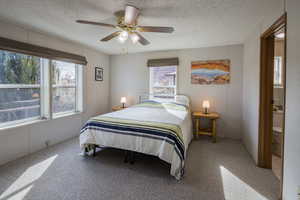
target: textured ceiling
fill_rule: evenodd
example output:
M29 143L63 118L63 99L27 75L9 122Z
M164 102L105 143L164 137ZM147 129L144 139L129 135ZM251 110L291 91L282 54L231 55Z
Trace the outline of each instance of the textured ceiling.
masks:
M114 54L160 50L179 49L242 43L245 38L262 17L263 13L263 0L134 0L130 1L120 0L0 0L0 19L19 24L23 26L51 34L63 38L87 45L109 54ZM139 18L139 25L168 26L174 26L175 32L171 34L151 33L142 33L151 43L149 46L143 46L139 44L132 44L130 40L124 44L120 44L116 39L109 42L99 42L99 39L113 32L115 30L110 28L78 24L74 21L80 19L96 21L115 24L114 12L124 8L126 3L131 3L141 9L141 15Z

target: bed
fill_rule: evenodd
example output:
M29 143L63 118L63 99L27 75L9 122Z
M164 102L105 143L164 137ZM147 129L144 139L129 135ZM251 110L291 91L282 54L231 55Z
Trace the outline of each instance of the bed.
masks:
M185 96L179 95L171 99L164 99L154 98L140 99L140 103L122 110L94 117L87 121L81 130L80 137L80 146L83 151L87 149L92 145L97 145L101 147L109 147L137 152L156 156L166 162L171 164L170 174L177 179L181 179L184 173L184 165L188 147L193 137L192 130L192 125L189 99Z

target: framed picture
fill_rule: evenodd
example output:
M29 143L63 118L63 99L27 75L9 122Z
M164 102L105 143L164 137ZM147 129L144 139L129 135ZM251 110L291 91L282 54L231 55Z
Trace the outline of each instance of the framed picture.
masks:
M191 83L194 84L212 85L215 84L226 84L230 83L230 61L231 60L228 59L224 60L218 60L198 61L193 61L191 64Z
M95 81L103 81L103 68L97 67L95 67Z

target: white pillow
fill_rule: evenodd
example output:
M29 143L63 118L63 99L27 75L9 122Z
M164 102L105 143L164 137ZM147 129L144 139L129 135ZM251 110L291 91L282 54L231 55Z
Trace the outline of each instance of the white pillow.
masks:
M188 97L184 95L176 95L175 98L175 102L181 104L185 105L189 107L190 103L190 101Z
M173 98L163 98L155 97L152 95L147 95L149 94L140 96L140 103L141 103L145 101L150 100L156 101L161 103L174 102L180 104L182 104L189 107L190 105L190 101L188 97L184 95L177 95Z

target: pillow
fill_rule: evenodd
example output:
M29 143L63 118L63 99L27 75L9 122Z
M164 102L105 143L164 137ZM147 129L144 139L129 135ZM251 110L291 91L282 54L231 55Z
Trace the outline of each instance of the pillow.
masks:
M190 101L188 97L184 95L176 95L175 98L175 102L181 104L185 105L189 107L190 103Z
M175 97L173 98L165 98L155 97L152 95L147 95L149 94L140 96L140 103L142 103L146 101L155 101L160 103L164 103L173 102L184 105L188 107L190 106L190 101L188 97L184 95L175 95Z

